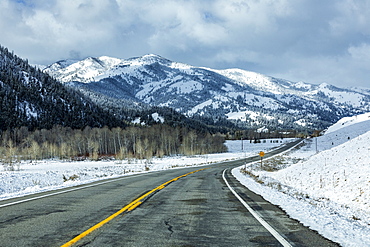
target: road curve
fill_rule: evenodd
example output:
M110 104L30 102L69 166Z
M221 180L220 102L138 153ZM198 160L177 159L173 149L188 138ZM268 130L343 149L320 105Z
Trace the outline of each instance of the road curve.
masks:
M280 242L248 211L229 189L222 177L223 172L228 183L249 206L255 211L292 246L339 246L291 219L279 208L269 203L240 184L230 173L231 168L260 159L256 156L242 160L215 164L202 168L209 168L195 172L199 168L177 169L125 177L73 188L34 195L0 202L0 246L61 246L118 212L135 200L148 193L132 211L124 211L103 225L77 241L73 246L281 246ZM290 144L270 153L266 153L266 157L280 152L295 144ZM179 178L165 185L160 186L175 178ZM179 177L190 172L194 172L184 177ZM159 186L160 189L150 192Z

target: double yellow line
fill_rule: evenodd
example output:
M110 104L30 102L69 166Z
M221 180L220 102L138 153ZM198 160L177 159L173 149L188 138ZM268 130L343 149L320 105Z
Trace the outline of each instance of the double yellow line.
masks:
M142 204L144 199L153 193L162 189L169 184L181 178L189 175L203 170L208 169L209 168L203 168L205 169L200 169L180 176L170 180L162 184L141 196L136 199L118 211L102 221L87 230L61 246L62 247L67 247L71 246L97 229L101 227L119 215L125 212L129 212L133 210L141 204Z

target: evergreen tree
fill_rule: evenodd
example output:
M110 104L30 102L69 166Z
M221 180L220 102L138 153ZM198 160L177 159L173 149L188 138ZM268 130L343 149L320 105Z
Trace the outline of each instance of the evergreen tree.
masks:
M50 129L55 125L68 126L74 128L83 128L87 126L96 127L101 127L106 126L113 127L118 126L123 127L127 125L114 115L102 109L81 93L65 86L41 71L29 65L27 60L23 60L15 55L6 48L0 46L0 130L12 129L17 127L26 126L31 130L38 128L45 128Z

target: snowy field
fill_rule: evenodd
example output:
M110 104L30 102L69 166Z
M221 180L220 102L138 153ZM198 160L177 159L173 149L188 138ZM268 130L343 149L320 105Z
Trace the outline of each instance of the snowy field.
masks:
M267 169L261 170L259 163L251 164L247 167L247 172L253 176L245 175L240 168L233 169L233 174L246 186L274 204L281 206L291 217L296 219L328 238L345 246L370 246L370 113L351 118L344 118L328 129L324 135L316 139L305 139L305 146L299 149L294 149L282 155L276 156L265 161Z
M225 153L203 155L188 157L182 156L178 156L162 158L154 158L150 160L126 160L120 161L116 160L98 161L65 161L47 160L30 163L31 162L23 162L16 167L17 171L0 171L0 200L21 196L34 193L74 186L103 179L116 177L146 172L150 172L169 169L175 169L193 166L201 166L217 162L238 159L253 155L257 155L259 151L266 151L283 143L292 141L292 139L272 139L265 142L267 143L249 143L249 141L243 141L243 149L242 151L241 141L227 141L229 152Z

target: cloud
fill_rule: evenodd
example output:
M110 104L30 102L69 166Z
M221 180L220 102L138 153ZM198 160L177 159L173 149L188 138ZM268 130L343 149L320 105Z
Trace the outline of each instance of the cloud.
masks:
M368 69L370 69L370 44L366 44L364 43L358 46L353 46L349 47L348 51L353 61L359 65L357 66L361 66L361 65Z
M1 22L7 24L1 27L5 32L11 34L0 41L8 46L13 49L18 48L26 55L30 56L33 61L60 58L67 56L70 50L78 50L82 55L87 55L97 50L96 47L101 48L105 46L109 46L109 43L115 39L115 33L117 25L114 16L117 16L116 5L114 1L85 1L81 0L67 1L25 1L17 4L11 1L3 1L2 12L6 12L10 13L8 17L2 18Z
M34 63L49 63L62 59L105 55L124 58L152 53L158 54L173 60L199 66L218 68L236 67L296 81L302 80L313 83L326 82L342 86L355 85L367 86L369 75L368 69L370 38L370 2L363 0L340 0L333 2L314 0L299 0L295 1L281 0L163 0L159 1L149 0L142 1L132 0L27 0L20 1L0 0L0 34L0 43Z
M357 0L343 0L338 2L335 6L337 11L337 16L330 21L330 24L333 34L338 37L342 37L351 34L348 38L353 38L353 35L357 36L360 35L370 35L369 20L370 22L370 2L365 0L355 1Z

